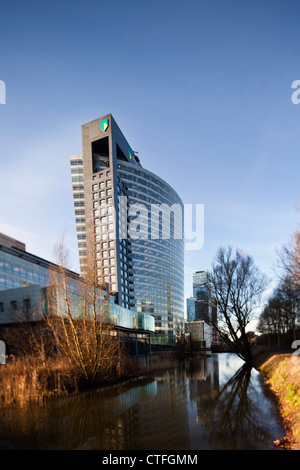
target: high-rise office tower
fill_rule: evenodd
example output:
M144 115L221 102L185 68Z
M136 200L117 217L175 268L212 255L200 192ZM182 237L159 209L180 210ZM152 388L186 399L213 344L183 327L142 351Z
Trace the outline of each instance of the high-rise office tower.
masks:
M80 263L82 276L86 274L87 266L95 260L98 279L105 282L110 292L114 295L118 304L126 308L152 314L155 318L156 333L171 341L176 333L182 331L184 318L184 263L183 204L177 193L163 180L151 172L143 168L137 154L128 143L111 114L109 114L82 126L82 155L70 157L76 225Z
M187 322L203 322L207 323L208 319L216 318L217 313L217 309L216 304L214 300L211 296L208 286L207 272L203 271L197 271L193 273L193 297L187 298L186 304L187 308ZM214 328L207 325L205 325L206 335L210 338L208 342L210 344L216 344L217 340L217 336L216 332Z
M193 274L193 297L187 299L187 321L195 321L204 320L209 313L211 309L211 303L209 299L209 295L207 283L207 276L205 271L198 271Z

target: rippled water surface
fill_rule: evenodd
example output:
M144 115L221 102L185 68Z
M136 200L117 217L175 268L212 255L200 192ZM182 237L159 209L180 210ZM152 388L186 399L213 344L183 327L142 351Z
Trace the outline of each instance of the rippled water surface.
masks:
M0 449L43 449L164 450L233 449L274 449L273 441L284 436L284 431L273 397L260 374L254 369L245 368L242 361L234 355L224 354L214 354L210 357L191 361L180 367L157 373L149 378L115 386L82 393L78 396L55 400L43 408L36 406L26 407L20 410L6 409L1 412L0 423Z

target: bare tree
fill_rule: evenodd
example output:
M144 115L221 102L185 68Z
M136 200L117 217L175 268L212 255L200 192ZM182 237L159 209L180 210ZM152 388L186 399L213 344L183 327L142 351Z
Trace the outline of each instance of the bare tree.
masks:
M289 281L293 284L294 289L300 290L300 230L295 231L291 238L290 242L289 242L283 246L279 253L279 266L281 267L282 273L281 278L289 277Z
M106 307L108 299L108 295L103 285L96 276L95 259L91 256L87 272L84 279L71 275L67 268L68 254L61 240L56 247L57 266L51 270L50 285L46 297L48 305L48 311L45 317L45 322L52 332L58 353L68 361L71 368L86 380L90 382L95 381L97 377L113 373L120 365L120 355L119 344L115 327L108 316Z
M233 351L247 362L251 362L252 358L251 346L249 342L246 329L254 316L261 302L262 296L266 288L267 283L266 278L255 265L252 257L244 254L240 250L233 251L232 247L221 247L218 251L211 270L208 274L208 284L211 298L215 301L217 309L216 315L212 316L207 315L206 321L217 331L219 338L227 344Z
M299 308L299 293L289 275L286 275L286 277L280 281L278 285L269 299L268 303L262 313L261 313L258 325L258 331L263 334L272 335L277 335L277 346L280 347L281 334L282 335L289 332L292 332L294 340L296 339L297 321L297 316Z
M290 241L284 245L278 253L278 257L276 269L279 279L279 283L277 289L283 300L282 304L285 314L287 323L289 324L289 329L293 331L294 338L296 338L296 331L299 324L300 314L300 231L296 230L292 235Z

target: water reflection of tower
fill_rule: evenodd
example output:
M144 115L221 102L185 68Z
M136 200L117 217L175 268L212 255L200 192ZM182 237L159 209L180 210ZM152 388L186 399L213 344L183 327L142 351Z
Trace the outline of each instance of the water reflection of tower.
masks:
M103 435L103 440L101 446L102 449L124 450L125 449L139 449L140 447L141 435L144 433L140 426L142 421L140 418L141 409L145 400L147 401L156 396L157 392L157 385L156 381L152 381L151 383L130 389L113 398L113 413L104 418L105 423Z
M188 374L189 384L190 400L196 402L197 410L197 424L204 425L210 424L212 420L211 410L213 406L214 400L219 391L219 366L218 357L214 355L210 357L196 360L191 362L190 373Z
M189 449L189 443L187 391L184 373L179 368L172 371L166 372L161 377L157 376L155 381L148 385L131 389L114 399L113 415L102 417L102 422L106 421L101 438L101 449L121 449Z
M173 371L163 373L162 377L157 376L157 394L155 400L141 404L139 412L139 441L141 449L189 449L190 444L189 439L188 407L187 396L187 390L184 371L175 368Z

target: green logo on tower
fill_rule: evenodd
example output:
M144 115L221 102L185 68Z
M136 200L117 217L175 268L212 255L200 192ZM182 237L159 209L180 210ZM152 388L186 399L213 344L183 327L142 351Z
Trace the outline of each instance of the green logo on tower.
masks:
M107 119L105 119L100 122L100 127L102 131L106 131L109 126L109 120Z

